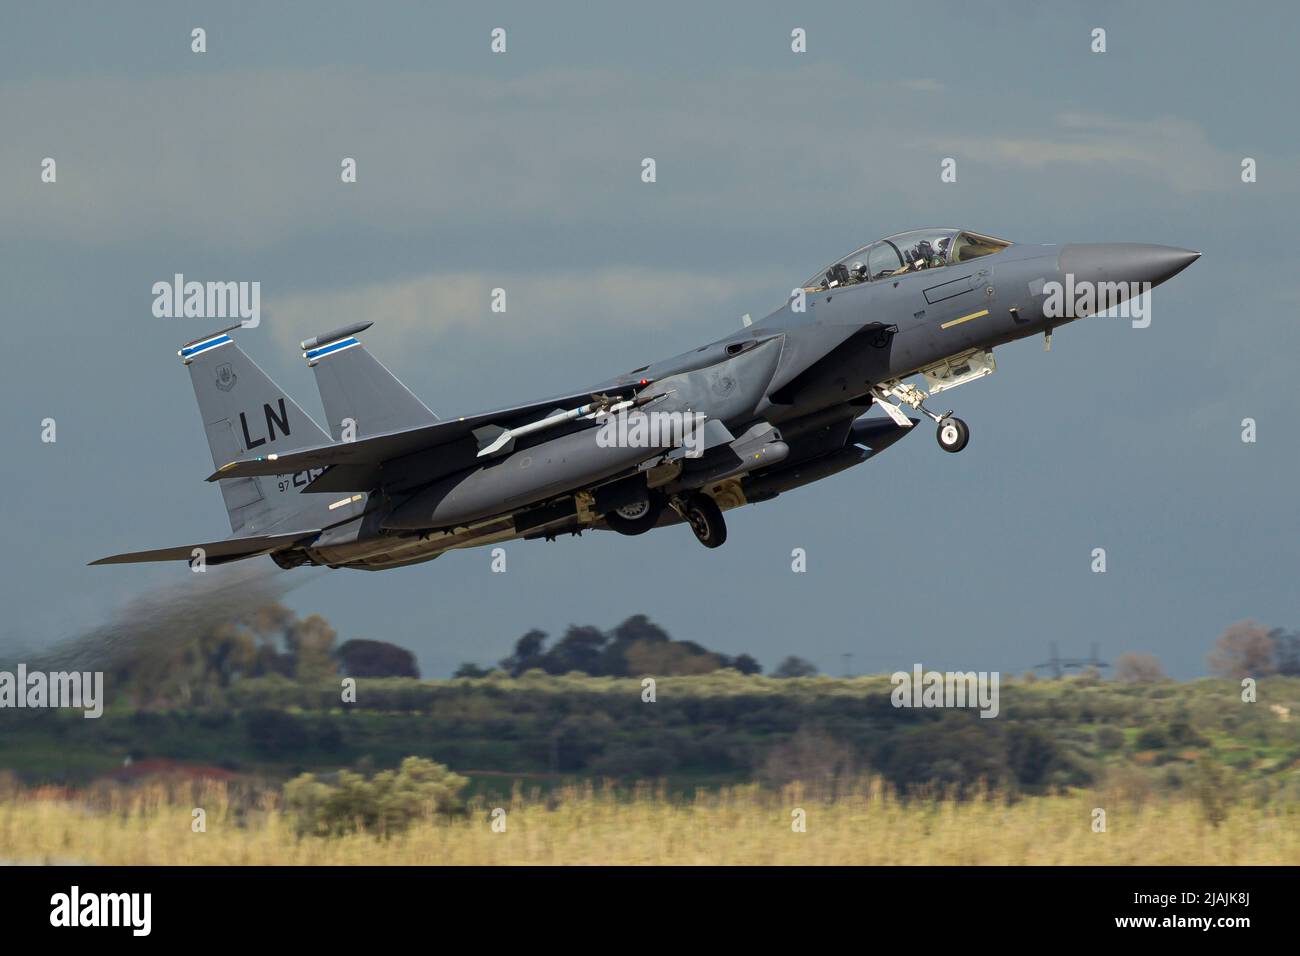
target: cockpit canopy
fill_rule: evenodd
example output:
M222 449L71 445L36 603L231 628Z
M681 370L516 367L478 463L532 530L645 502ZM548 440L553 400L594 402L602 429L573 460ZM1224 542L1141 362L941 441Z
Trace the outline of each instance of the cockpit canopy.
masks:
M933 228L915 230L895 235L861 247L812 277L803 284L804 291L815 291L883 279L927 269L941 268L999 252L1009 246L1010 242L990 236L956 229Z

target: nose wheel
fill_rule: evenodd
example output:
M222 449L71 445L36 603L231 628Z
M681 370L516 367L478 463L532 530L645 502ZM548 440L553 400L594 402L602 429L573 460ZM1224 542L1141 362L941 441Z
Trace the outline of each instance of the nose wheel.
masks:
M967 424L962 420L949 415L941 418L938 422L936 438L941 448L949 453L956 453L965 448L968 443L970 434Z

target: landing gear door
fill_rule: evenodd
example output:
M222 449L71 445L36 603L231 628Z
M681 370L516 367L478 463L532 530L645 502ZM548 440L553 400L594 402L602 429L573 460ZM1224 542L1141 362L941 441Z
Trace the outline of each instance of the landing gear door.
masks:
M992 351L977 349L950 357L922 371L927 383L927 389L930 395L940 392L991 374L997 368Z

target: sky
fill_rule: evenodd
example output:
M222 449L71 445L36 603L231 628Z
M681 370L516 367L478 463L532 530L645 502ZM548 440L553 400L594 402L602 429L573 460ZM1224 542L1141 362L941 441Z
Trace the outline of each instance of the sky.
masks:
M875 461L769 502L728 513L728 544L708 551L682 526L631 539L607 533L507 545L507 573L492 573L489 549L451 553L423 566L380 572L262 569L287 578L289 606L325 616L344 638L383 638L413 650L426 676L448 676L461 661L494 662L533 626L558 636L571 622L608 627L642 612L677 637L774 665L794 653L835 674L931 667L1023 672L1049 655L1152 653L1179 679L1205 673L1205 654L1226 625L1246 618L1297 629L1296 357L1300 352L1295 231L1300 202L1300 131L1288 112L1300 11L1291 3L679 4L174 3L21 5L6 12L0 48L0 302L9 352L0 387L5 548L0 641L37 649L92 628L140 596L188 586L187 565L85 567L105 554L218 539L228 528L187 374L175 350L221 321L154 317L152 285L172 278L261 282L262 325L239 333L240 346L320 422L320 400L296 342L347 322L375 320L366 345L440 416L460 415L579 388L713 340L770 311L813 270L876 238L923 225L959 226L1021 242L1153 242L1201 250L1204 258L1153 294L1150 328L1103 316L1058 329L1050 354L1031 339L998 350L998 373L942 397L972 428L970 447L948 456L924 427ZM357 183L341 183L342 158L357 160ZM940 181L942 159L956 159L957 182ZM791 572L792 549L806 550L807 573ZM495 287L507 289L507 312L490 310ZM191 51L193 28L206 30L206 53ZM655 159L656 182L641 181L643 158ZM491 52L493 29L505 29L506 52ZM806 53L790 49L794 29L806 30ZM56 182L41 181L44 158L56 160ZM1094 28L1105 29L1106 52L1092 52ZM1248 156L1258 181L1241 181Z

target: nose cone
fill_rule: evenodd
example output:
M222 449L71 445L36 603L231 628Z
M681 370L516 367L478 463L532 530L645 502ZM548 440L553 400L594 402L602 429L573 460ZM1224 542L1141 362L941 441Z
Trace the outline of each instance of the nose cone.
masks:
M1099 244L1070 244L1062 248L1059 261L1061 272L1074 275L1076 281L1149 283L1154 286L1172 278L1200 257L1200 253L1182 248L1150 244L1124 243L1103 243Z

